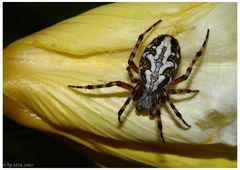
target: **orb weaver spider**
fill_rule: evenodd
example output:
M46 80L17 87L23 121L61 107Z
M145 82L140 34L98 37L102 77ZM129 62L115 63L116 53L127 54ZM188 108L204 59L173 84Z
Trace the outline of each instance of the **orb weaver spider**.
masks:
M202 55L206 48L209 36L209 28L204 41L199 51L195 55L191 63L184 74L176 78L175 78L178 70L181 59L181 50L177 39L170 35L164 34L165 35L160 35L152 40L152 41L145 49L140 60L139 69L133 60L144 37L148 32L163 20L159 20L152 25L144 32L140 34L134 48L129 57L127 69L131 82L136 84L136 86L133 86L127 83L120 81L114 81L104 84L82 86L70 85L67 86L73 88L91 89L117 86L128 90L131 92L129 96L121 108L118 112L118 121L121 122L121 117L126 107L131 100L136 101L136 110L139 112L145 110L149 110L149 115L156 115L162 141L165 142L162 129L162 125L160 108L160 104L168 102L177 117L189 128L191 127L183 118L181 114L177 109L171 100L169 96L170 94L189 93L196 93L200 90L182 89L168 89L167 86L180 83L188 79L194 65L200 56ZM140 76L140 79L134 78L133 71Z

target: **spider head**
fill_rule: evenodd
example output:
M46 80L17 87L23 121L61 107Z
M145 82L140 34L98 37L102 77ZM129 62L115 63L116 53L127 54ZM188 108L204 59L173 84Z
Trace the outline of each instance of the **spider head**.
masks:
M153 104L152 97L150 94L149 96L147 96L140 98L136 106L137 110L138 112L139 110L139 112L143 110L147 110L151 108Z
M150 109L152 107L154 100L153 102L153 97L147 90L143 90L142 94L138 100L137 105L136 103L136 108L139 113L140 111Z
M161 90L152 91L154 92L148 90L144 85L140 83L140 84L135 87L132 92L134 102L135 101L137 101L136 105L136 109L139 113L140 112L144 110L148 110L152 108L153 106L154 105L162 103L165 103L165 99L163 95Z

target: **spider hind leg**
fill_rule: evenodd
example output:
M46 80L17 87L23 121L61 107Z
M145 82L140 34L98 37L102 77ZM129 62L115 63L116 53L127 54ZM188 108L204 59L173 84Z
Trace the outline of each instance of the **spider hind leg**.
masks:
M159 20L156 22L147 29L146 31L139 35L138 39L135 45L134 49L131 53L128 61L129 68L127 68L129 75L131 78L130 74L132 74L131 72L133 71L131 70L135 71L138 75L138 68L136 64L135 64L133 60L136 55L137 52L140 45L144 38L145 34L149 32L153 28L161 22L163 20Z
M210 30L208 28L206 36L201 48L200 49L195 55L195 56L192 61L191 63L184 74L172 81L171 84L177 84L183 81L187 80L191 72L193 67L200 56L202 56L202 55L206 48L209 36L209 34Z

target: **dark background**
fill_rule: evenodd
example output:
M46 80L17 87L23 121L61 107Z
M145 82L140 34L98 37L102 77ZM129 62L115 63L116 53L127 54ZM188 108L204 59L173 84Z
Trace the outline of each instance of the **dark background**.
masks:
M98 167L91 159L84 154L71 147L61 140L58 137L35 130L24 127L18 124L4 116L3 119L3 167L22 167L25 163L29 163L29 166L38 167ZM50 26L67 18L72 17L95 7L107 4L105 3L11 3L3 3L3 47L5 47L18 39Z
M81 3L26 3L28 2L22 3L18 3L4 2L3 5L3 43L4 47L5 47L16 40L30 34L50 26L63 20L77 15L86 11L93 8L104 5L109 3L94 2L86 3L87 2Z

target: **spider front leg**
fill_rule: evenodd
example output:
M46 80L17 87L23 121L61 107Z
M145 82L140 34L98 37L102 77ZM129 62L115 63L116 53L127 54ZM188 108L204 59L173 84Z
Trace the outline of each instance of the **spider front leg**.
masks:
M121 124L122 123L121 118L121 116L129 103L132 99L133 98L131 94L127 99L124 104L118 112L118 120Z
M200 91L198 90L184 89L168 89L166 90L168 94L177 94L192 93L197 93Z
M163 142L164 144L165 142L162 129L163 128L161 118L160 104L159 103L156 107L156 111L157 119L158 128L160 131L160 135Z
M159 20L151 26L143 33L139 35L138 39L134 48L134 49L130 55L130 57L128 61L129 67L129 71L128 69L129 75L133 73L130 72L133 70L138 74L138 67L136 65L133 60L137 52L141 42L142 42L143 39L145 34L147 33L154 27L159 23L162 21L160 20Z
M198 59L202 54L205 51L207 44L209 36L209 30L208 28L206 36L201 48L196 54L194 58L184 74L181 76L172 81L171 84L176 84L181 82L187 80L191 72L194 65Z
M89 89L103 88L108 87L117 86L128 90L132 90L133 86L131 86L131 85L124 82L118 81L114 81L104 84L92 85L80 86L72 85L68 85L68 87L74 88Z
M175 113L178 118L187 126L190 128L191 126L188 124L186 122L183 118L181 114L177 109L173 103L170 99L168 93L164 90L163 89L163 93L167 102L168 102L170 106Z

